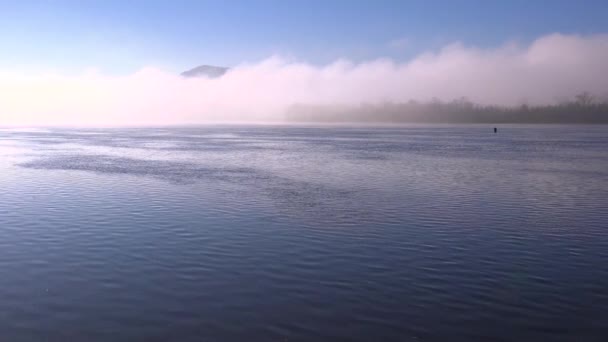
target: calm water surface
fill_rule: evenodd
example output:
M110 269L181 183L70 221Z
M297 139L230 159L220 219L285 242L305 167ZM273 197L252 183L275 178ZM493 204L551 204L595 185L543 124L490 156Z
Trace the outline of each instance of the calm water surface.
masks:
M390 128L360 128L264 126L217 126L188 128L0 130L0 341L565 341L608 341L608 127L520 126L500 127L497 135L487 126L446 126Z

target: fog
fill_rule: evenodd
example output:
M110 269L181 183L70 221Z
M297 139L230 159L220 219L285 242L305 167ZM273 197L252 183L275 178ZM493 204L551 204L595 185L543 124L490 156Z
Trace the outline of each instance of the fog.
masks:
M551 104L585 91L602 98L608 94L608 34L584 36L553 34L538 39L529 44L508 42L497 48L483 49L456 42L438 50L423 53L404 63L383 58L355 64L345 59L321 66L275 56L262 61L234 66L221 79L186 78L157 68L145 67L130 75L112 76L96 71L88 71L78 75L20 73L12 70L0 70L0 125L154 125L222 122L283 121L288 108L294 104L322 106L351 106L389 102L426 101L435 98L446 101L465 96L473 102L490 105Z

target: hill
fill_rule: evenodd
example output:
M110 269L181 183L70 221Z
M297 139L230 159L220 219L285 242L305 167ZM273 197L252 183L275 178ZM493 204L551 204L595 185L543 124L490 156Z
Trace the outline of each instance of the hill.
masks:
M180 75L184 77L201 77L214 78L218 78L224 75L230 68L224 67L213 66L207 65L201 65L192 69L182 72Z

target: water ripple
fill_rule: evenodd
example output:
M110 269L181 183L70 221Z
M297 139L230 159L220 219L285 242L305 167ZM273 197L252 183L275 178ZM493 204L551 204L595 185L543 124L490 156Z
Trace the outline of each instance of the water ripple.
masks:
M104 341L238 341L242 340L457 341L601 341L608 333L608 236L605 223L608 219L608 135L605 127L513 126L502 128L497 136L482 126L396 127L391 128L210 126L177 128L3 130L0 139L0 332L8 341L71 340Z

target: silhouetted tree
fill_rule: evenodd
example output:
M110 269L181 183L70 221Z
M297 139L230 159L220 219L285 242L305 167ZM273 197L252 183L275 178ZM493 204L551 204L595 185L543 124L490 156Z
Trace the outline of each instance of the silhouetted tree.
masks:
M585 91L575 96L576 102L578 104L582 106L588 106L594 103L594 98L589 92Z
M599 102L589 92L583 92L569 101L562 101L553 105L530 105L526 103L516 106L479 105L470 101L465 97L461 97L448 102L442 102L437 97L426 103L413 100L403 103L386 102L381 104L362 104L358 106L319 106L300 104L292 106L287 113L287 118L292 121L323 122L387 122L454 123L603 123L608 124L608 96Z

